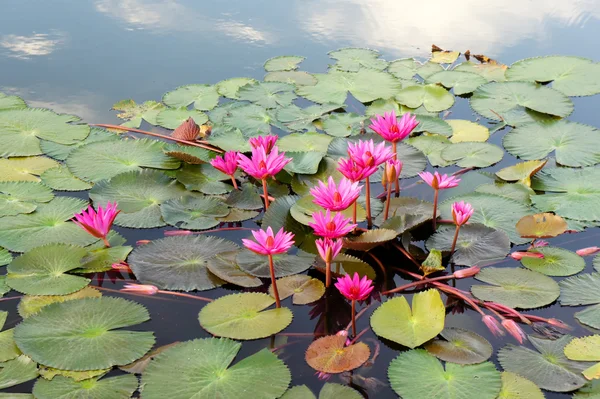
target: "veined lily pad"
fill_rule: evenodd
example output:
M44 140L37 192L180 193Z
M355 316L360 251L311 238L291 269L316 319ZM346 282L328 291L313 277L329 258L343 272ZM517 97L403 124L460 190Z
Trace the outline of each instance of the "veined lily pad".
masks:
M59 166L57 162L49 158L41 156L34 156L32 157L14 157L6 159L0 159L0 182L11 182L24 181L39 182L41 179L37 177L47 170Z
M565 306L594 305L576 313L575 316L580 322L593 328L600 329L600 294L598 287L600 284L600 273L594 273L590 274L584 274L576 276L563 280L559 283L561 290L560 303Z
M378 229L369 230L356 237L344 237L343 242L343 246L350 249L362 251L368 251L376 247L396 238L398 234L395 230L391 230L383 228Z
M36 314L44 307L57 302L62 302L84 298L93 297L91 298L101 297L102 293L96 289L88 286L71 294L65 295L25 295L18 304L18 312L21 317L25 319L26 318Z
M600 361L600 335L594 335L574 339L565 347L564 352L567 357L572 360L585 361ZM581 373L589 380L600 379L600 363L591 366Z
M417 74L425 79L436 73L445 70L442 66L436 63L428 62L422 64L413 58L406 58L394 61L389 64L388 70L391 74L400 79L411 79Z
M377 335L411 348L417 347L433 338L443 330L445 317L445 308L438 291L434 289L415 294L412 299L412 310L404 296L392 298L381 305L371 316L371 326Z
M355 390L347 386L333 383L325 383L319 394L319 399L335 399L339 398L350 399L362 399L362 396ZM289 389L280 399L317 399L316 397L306 385L302 385L298 386L295 386Z
M221 222L216 218L227 216L231 210L219 199L212 197L199 197L185 196L181 198L169 200L162 204L161 209L162 216L166 223L183 229L196 230L204 230L218 225Z
M454 103L454 96L441 86L430 84L428 85L417 85L404 88L398 92L395 97L399 103L412 108L417 108L423 105L427 111L438 112L451 108Z
M452 136L449 141L453 143L468 142L485 142L490 137L489 129L477 123L466 120L455 119L446 121L452 128Z
M254 253L248 250L244 249L237 254L237 264L242 270L256 277L269 278L270 274L268 262L268 257ZM304 259L296 255L284 254L273 255L275 275L278 278L292 275L300 273L308 269L312 265Z
M154 101L147 101L141 104L136 104L132 99L127 99L118 102L112 106L113 110L121 111L121 113L116 116L127 121L123 125L127 127L139 128L143 120L145 120L152 125L156 125L156 115L165 107L162 103Z
M522 377L517 374L510 372L502 372L501 376L502 382L502 389L497 399L544 399L545 397L541 390L532 382L527 379Z
M289 71L297 69L299 63L300 63L306 58L299 56L279 56L268 59L264 65L265 70L269 72L278 71Z
M27 105L23 99L17 96L13 96L4 94L5 93L0 93L0 110L14 109L27 108Z
M189 190L195 190L207 194L214 195L228 193L232 188L232 186L221 181L224 180L228 180L231 178L210 165L206 164L200 165L186 165L176 173L177 180L185 186Z
M344 253L340 253L333 260L331 266L332 275L341 277L347 274L353 276L356 272L361 278L365 276L373 281L376 277L376 271L367 263L358 258ZM320 257L317 257L317 261L315 268L325 274L325 264Z
M542 214L527 215L520 219L516 226L517 231L523 238L549 238L557 236L564 233L567 229L567 223L562 217L549 213L540 213Z
M411 137L406 143L416 148L425 154L432 166L447 166L453 163L442 158L441 153L451 142L444 136L437 134L426 134L415 137Z
M548 160L530 160L513 165L502 169L496 172L496 176L506 181L517 181L529 187L531 186L531 177L541 170L546 164Z
M531 205L531 195L535 195L535 193L530 187L520 183L512 183L496 182L478 186L475 190L476 193L481 193L494 195L507 198L521 203L525 205Z
M448 122L436 116L425 115L417 114L415 116L419 124L413 131L416 132L425 132L433 134L437 134L448 137L452 135L453 130Z
M247 84L254 83L258 81L251 78L239 77L235 78L226 79L217 83L215 86L217 90L218 94L224 97L232 99L239 99L237 95L239 88Z
M108 271L112 269L112 264L124 261L132 250L132 246L122 246L114 242L118 238L112 239L111 234L108 235L109 244L112 240L111 247L106 248L103 246L100 248L94 248L91 246L87 248L89 251L85 257L81 260L81 264L79 268L73 270L74 273L84 274L87 273L98 273Z
M237 94L240 100L249 101L262 107L269 109L288 106L292 104L296 96L294 92L295 86L291 84L278 82L257 82L255 83L250 83L240 88Z
M290 372L284 363L268 349L264 349L230 366L242 346L240 343L227 339L206 338L184 342L167 349L150 362L143 375L144 399L185 399L209 397L234 398L247 397L255 399L276 399L286 391L291 380Z
M359 134L361 129L361 124L363 124L365 117L361 115L353 113L335 113L323 120L323 129L328 134L335 137L344 137Z
M471 331L459 328L450 327L446 327L440 334L444 339L437 338L424 345L426 350L438 358L447 362L462 364L476 364L481 363L490 358L493 352L492 346L486 339Z
M234 190L230 193L225 202L226 204L240 209L249 210L255 210L263 208L263 202L254 185L250 184L243 184L240 188L240 190Z
M500 147L489 143L481 142L460 142L445 147L440 154L443 159L449 162L453 162L458 166L465 168L473 167L482 168L490 166L502 160L504 152Z
M8 388L9 387L20 384L38 377L37 363L35 362L29 357L25 355L21 355L16 358L0 364L0 389Z
M535 249L535 252L543 254L544 258L537 258L525 257L521 259L522 265L527 268L550 276L568 276L581 272L585 267L585 260L575 253L562 248L552 247L541 247Z
M325 373L339 373L352 370L358 368L369 359L370 353L370 349L365 343L361 342L346 346L347 337L342 335L330 335L318 339L312 342L305 353L305 360L315 370Z
M453 70L457 71L474 73L479 75L490 81L502 82L506 80L505 73L507 69L507 65L487 63L478 64L468 61L456 66Z
M277 143L279 150L284 151L304 152L309 151L313 151L320 152L324 154L327 152L329 144L332 140L332 137L314 132L309 132L305 133L293 133L280 138Z
M258 287L263 284L260 279L246 272L240 268L236 261L238 251L222 252L207 260L206 265L207 269L213 274L219 278L229 283L248 288L253 287Z
M325 292L324 284L319 280L306 275L295 275L281 278L277 280L277 286L280 299L284 299L290 296L293 296L293 304L304 305L315 301L321 298ZM271 284L269 288L269 294L273 296L273 288Z
M190 110L185 107L181 107L177 108L165 108L160 111L156 117L156 123L160 126L169 129L175 129L191 117L197 125L202 125L208 121L208 116L202 112L195 109Z
M488 82L487 79L477 74L470 72L466 72L454 70L444 71L438 72L430 76L426 79L426 83L439 83L447 88L453 88L454 94L457 95L464 95L472 92L480 86Z
M4 266L10 263L12 263L11 262L13 258L10 252L7 250L3 248L0 248L0 266Z
M211 236L176 236L172 237L166 237L137 248L133 251L128 260L131 268L139 280L146 284L151 284L163 289L188 291L195 290L205 290L214 288L221 285L223 281L208 271L206 264L208 260L221 253L239 250L238 246L230 241Z
M313 105L305 108L301 108L296 105L291 105L277 110L277 120L283 123L291 130L297 131L314 129L313 122L330 112L344 107L344 105L327 103L322 105Z
M280 71L270 72L265 75L263 80L266 82L279 82L293 84L297 86L306 86L315 85L317 81L310 73L303 71L299 71L293 70L291 71Z
M176 158L186 163L191 164L198 164L207 163L215 157L216 153L199 147L175 144L171 145L165 146L164 151L167 155L171 157Z
M481 300L496 302L514 308L530 309L544 306L552 303L559 297L560 291L558 284L551 278L540 273L519 268L503 268L489 267L481 270L475 278L491 285L474 285L470 288L474 296Z
M72 151L80 147L93 142L108 141L113 141L120 140L119 135L100 128L92 127L89 134L85 139L69 145L56 143L51 141L41 140L40 146L44 154L55 159L62 161L66 160Z
M194 84L179 87L173 91L166 93L163 97L163 102L170 107L186 107L193 103L195 109L202 110L211 110L218 104L219 96L217 92L217 87L203 84Z
M223 296L203 307L199 314L199 321L201 326L210 333L216 336L242 340L249 340L263 338L279 332L286 328L292 321L292 313L287 307L264 310L274 304L275 300L271 296L261 293L243 293Z
M388 369L388 376L392 389L404 399L496 399L501 387L501 381L500 374L492 363L488 362L474 365L459 365L447 362L445 367L433 356L423 349L416 349L402 353L392 361Z
M375 223L385 228L396 230L399 234L404 231L399 231L397 222L392 222L392 219L397 218L403 218L405 224L403 226L407 230L431 219L433 214L433 204L430 202L421 200L417 198L405 197L395 197L390 200L389 222L386 222L388 227L384 226L383 215L382 213L375 219ZM409 218L410 216L414 216L414 218Z
M87 190L91 188L93 185L76 177L70 172L68 168L63 165L49 169L43 172L40 176L43 183L47 186L58 191L78 191Z
M374 50L363 48L343 48L343 49L332 51L328 53L330 57L337 60L333 67L339 70L353 72L357 72L365 68L377 70L384 70L388 66L388 62L380 58L380 53Z
M73 398L106 399L129 399L138 386L138 382L136 377L132 375L123 375L113 377L100 379L94 378L78 382L66 377L58 376L49 381L44 379L39 379L34 386L33 393L37 399Z
M39 203L46 203L53 199L54 195L51 189L44 185L33 182L5 182L0 184L0 217L8 216L12 216L20 214L33 212L37 207Z
M150 319L147 310L139 304L119 298L102 297L100 298L87 298L48 305L37 314L26 319L15 328L15 340L19 349L32 358L45 365L59 369L79 371L96 370L129 363L141 357L150 350L154 343L153 332L124 331L119 328L136 325Z
M227 127L239 129L242 133L244 138L246 139L260 135L270 134L272 125L276 126L286 131L285 125L280 124L275 116L275 110L268 110L256 104L247 104L242 106L231 109L228 116L225 117L223 122Z

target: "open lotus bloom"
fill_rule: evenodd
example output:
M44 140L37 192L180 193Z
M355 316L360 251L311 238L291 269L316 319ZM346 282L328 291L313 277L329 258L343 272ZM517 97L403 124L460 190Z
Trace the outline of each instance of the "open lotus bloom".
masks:
M320 180L316 186L309 190L314 197L313 202L322 207L331 211L341 211L347 209L360 195L362 187L356 182L352 182L346 178L341 178L339 185L336 185L334 179L330 176L326 185Z
M410 134L419 123L414 115L405 112L399 122L394 111L392 111L383 115L376 115L374 119L371 120L370 128L386 140L390 142L397 142L402 140L409 136Z
M369 167L378 166L394 156L392 149L383 142L376 145L374 144L373 140L364 141L358 140L359 141L354 143L352 142L348 143L348 154L350 158L360 166L365 167Z
M268 227L266 231L262 230L255 230L251 232L257 242L247 239L242 239L244 246L255 253L263 255L273 255L287 252L294 244L294 239L293 241L294 234L290 232L285 232L283 228L282 228L274 235L272 228Z
M277 146L274 146L268 154L264 147L260 146L252 148L252 156L249 158L243 154L239 154L238 166L246 173L257 179L262 180L275 175L281 171L292 159L290 158L286 158L284 153L279 153Z
M323 261L327 263L331 263L334 258L339 254L342 248L342 240L340 239L333 240L329 238L320 238L315 241L318 251Z
M228 151L222 156L218 156L211 160L210 163L211 165L220 171L230 176L233 176L237 170L239 157L240 153L235 151Z
M312 214L314 222L308 223L309 226L314 229L316 235L330 239L343 237L350 232L356 227L356 224L350 224L351 220L349 218L345 218L342 213L336 213L333 217L329 210L326 210L325 215L321 212L316 212Z
M353 277L346 275L343 277L337 279L335 286L340 292L345 297L350 300L357 301L361 301L367 298L373 289L373 281L366 276L361 279L357 272Z
M275 145L279 137L272 135L268 135L266 136L260 136L249 138L249 142L252 148L256 148L260 147L264 148L266 153L269 154Z
M463 201L459 201L461 202L456 202L452 204L451 209L453 220L456 226L461 226L466 224L472 215L474 211L473 207L470 204Z
M364 166L360 165L350 158L340 158L338 162L338 171L343 175L350 180L354 182L358 182L374 174L378 169L378 167L374 165L372 166Z
M447 189L452 188L458 186L460 179L453 176L449 176L445 174L441 175L437 171L433 173L427 172L422 172L418 175L430 186L436 190L441 189Z
M105 240L106 245L107 243L106 238L116 217L120 211L117 208L117 204L108 202L106 207L98 206L97 212L91 205L85 210L78 214L74 215L74 222L93 236Z

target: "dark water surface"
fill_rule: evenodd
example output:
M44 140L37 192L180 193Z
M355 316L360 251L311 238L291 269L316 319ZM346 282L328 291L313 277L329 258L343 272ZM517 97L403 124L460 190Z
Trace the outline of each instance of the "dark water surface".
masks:
M380 50L387 60L413 56L426 58L432 42L443 48L484 54L508 64L522 58L553 54L583 56L598 60L596 38L600 36L600 0L549 1L545 0L507 0L500 2L469 0L404 2L396 0L297 0L279 1L109 0L83 1L5 0L0 3L0 91L22 96L30 105L78 115L90 123L119 123L110 106L121 99L160 100L162 94L180 85L194 83L214 83L227 78L244 76L262 79L264 60L277 55L306 55L302 70L323 72L330 61L326 52L345 46L371 47ZM273 342L269 339L244 342L238 360L270 345L289 344L277 352L289 367L293 377L292 385L307 384L316 394L323 384L304 360L304 353L312 336L284 336L287 333L335 332L349 323L349 305L335 296L331 300L327 321L323 316L324 300L308 306L293 306L289 298L284 303L294 311L294 322ZM197 315L204 302L167 296L143 297L126 296L148 306L152 317L142 328L156 332L157 346L209 335L198 324ZM370 331L363 337L373 352L378 345L381 351L372 368L356 370L350 382L348 376L333 376L329 382L350 383L368 398L396 398L387 383L387 367L402 347L381 341ZM463 314L448 314L446 324L476 331L488 339L496 349L514 341L510 337L496 340L483 326L476 312L468 310ZM576 110L569 119L600 127L600 99L596 97L573 98ZM593 229L579 234L567 234L549 241L553 245L573 250L599 244L600 229ZM574 326L573 336L590 335L589 331L576 324L573 315L575 308L562 308L557 304L532 312L543 316L559 318ZM133 246L136 240L162 238L163 230L136 230L116 228ZM474 119L467 101L457 98L452 118ZM10 311L7 328L19 323L14 301L2 302L0 308ZM420 185L403 193L429 199L431 193ZM233 286L201 293L208 298L232 292ZM358 330L369 326L367 315L379 305L376 301L358 322ZM239 243L247 231L219 235ZM509 165L515 159L506 153L504 160L489 171ZM23 384L9 390L13 392L30 392L31 384ZM118 290L122 282L102 281L104 287ZM408 266L410 262L396 258L388 262L392 265ZM520 263L509 258L499 265L515 267ZM571 395L544 392L548 398L565 398ZM459 288L469 289L471 281L459 282ZM392 284L400 285L405 281L396 275ZM380 249L376 254L384 260L387 254ZM591 258L586 258L588 266L585 272L591 272ZM490 141L499 143L499 134Z

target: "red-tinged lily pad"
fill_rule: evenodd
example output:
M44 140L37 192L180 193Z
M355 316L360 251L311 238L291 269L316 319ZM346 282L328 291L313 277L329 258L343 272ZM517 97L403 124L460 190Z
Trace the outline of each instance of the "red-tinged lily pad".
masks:
M277 287L281 299L284 299L290 296L293 296L293 304L302 305L310 303L315 301L322 297L325 292L324 284L319 280L306 275L295 275L281 278L277 280ZM269 288L269 294L273 296L273 288L271 284Z
M306 362L314 369L321 372L333 374L353 370L359 367L369 359L370 353L370 349L366 344L359 342L349 346L344 346L348 337L341 335L332 335L320 338L312 343L307 350L305 356Z
M519 220L516 225L517 232L524 238L552 238L564 233L567 229L567 222L560 216L550 213L540 213L532 215L526 215Z

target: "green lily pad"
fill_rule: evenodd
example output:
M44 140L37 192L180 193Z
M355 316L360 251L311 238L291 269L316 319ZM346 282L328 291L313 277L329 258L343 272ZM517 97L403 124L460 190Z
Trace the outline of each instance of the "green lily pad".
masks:
M141 357L152 348L155 340L152 332L125 331L119 328L137 325L149 319L149 315L146 309L137 303L114 297L102 297L100 298L87 298L48 305L37 314L26 319L15 328L15 341L23 353L45 365L60 369L77 371L96 370L129 363Z
M453 130L448 122L434 115L428 115L416 114L415 116L419 124L412 132L424 132L432 134L437 134L448 137L452 135Z
M400 79L411 79L417 74L425 79L436 73L445 70L442 66L436 63L431 62L427 62L423 64L420 63L413 58L407 58L405 59L401 59L394 61L389 64L388 70L391 74Z
M600 329L600 305L594 305L596 306L591 306L581 311L575 313L575 318L581 323L595 329Z
M325 383L319 394L319 399L335 399L339 398L350 399L359 399L364 398L357 391L347 386L331 383ZM317 398L306 385L301 385L290 388L280 399L317 399Z
M7 159L0 159L0 182L9 182L26 181L39 182L42 180L38 176L48 169L60 166L57 162L49 158L40 156L34 156L32 157L15 157Z
M345 275L353 276L356 272L361 278L365 276L372 280L376 280L376 272L369 264L358 258L344 253L339 253L333 260L331 264L331 269L333 276L342 277ZM319 256L316 260L315 268L325 274L325 264Z
M167 145L164 149L165 154L174 158L176 158L189 164L197 164L208 163L216 156L215 152L199 147L185 145L175 144Z
M559 283L561 290L560 302L564 306L595 305L575 313L575 316L580 322L593 328L600 329L600 294L597 288L600 283L600 273L594 273L575 276L563 280Z
M216 218L227 216L230 211L227 205L223 203L220 199L213 197L199 197L185 196L178 199L172 199L167 201L160 206L163 218L166 223L183 229L196 230L204 230L218 225L221 222Z
M271 133L271 125L278 127L285 131L286 127L277 121L275 114L275 110L268 110L256 104L247 104L242 106L231 109L228 116L225 117L223 122L225 126L233 129L238 128L242 133L244 138L246 139L260 135L263 135Z
M291 105L277 110L277 120L285 124L288 129L296 131L307 130L314 130L313 122L330 112L344 107L344 105L336 104L324 104L322 105L313 105L305 108L301 108L296 105Z
M480 75L470 72L465 72L453 70L444 71L438 72L430 76L426 79L426 83L430 84L433 83L438 83L447 88L453 88L455 95L464 95L472 92L480 86L488 82L489 81Z
M127 127L139 128L143 120L144 120L153 125L157 125L156 118L157 114L165 107L162 103L154 101L147 101L141 104L136 104L132 99L125 99L111 106L113 110L121 111L121 113L116 115L119 118L126 120L126 121L123 125Z
M177 180L185 186L189 190L193 190L212 195L223 194L232 190L232 186L223 182L223 180L230 180L230 177L208 164L204 164L200 165L186 165L176 173Z
M37 363L33 361L29 356L21 355L16 358L0 364L0 389L6 388L20 384L38 377L38 372Z
M365 116L354 113L334 113L323 119L323 130L328 134L335 137L345 137L359 134L361 130L361 124L365 121Z
M294 275L292 276L284 277L277 280L277 286L279 295L282 300L292 295L293 304L300 305L311 303L321 298L325 292L324 284L319 280L306 275ZM273 297L273 288L271 284L269 288L269 294Z
M250 83L240 88L237 94L240 100L249 101L266 109L290 106L296 97L294 92L295 86L291 84L279 82L257 82L255 83Z
M451 165L453 162L445 160L441 155L442 151L452 143L444 136L437 134L425 134L418 136L409 138L406 143L416 148L425 155L432 166L440 166L442 167Z
M480 193L494 195L507 198L521 203L527 206L531 205L531 195L535 195L535 192L529 187L520 183L510 183L497 182L478 186L475 190L476 193Z
M380 58L380 53L374 50L363 48L343 48L343 49L332 51L328 53L330 57L337 60L333 67L342 71L357 72L365 68L382 71L388 66L388 62Z
M445 147L441 152L441 157L448 162L452 162L461 167L466 168L474 167L478 168L482 168L490 166L502 160L504 152L501 148L493 144L482 142L460 142Z
M278 140L277 144L280 151L290 151L299 152L304 151L308 152L313 151L324 153L326 153L333 138L322 134L314 132L308 132L306 133L293 133L285 136Z
M593 335L573 339L565 346L564 351L565 355L571 360L584 361L600 361L600 335Z
M37 208L38 204L48 202L54 198L52 190L45 185L34 182L4 182L0 184L0 217L8 216L12 216L25 213L31 213Z
M561 117L570 115L574 107L570 99L563 94L553 89L527 82L492 82L481 86L475 90L470 100L471 107L479 114L491 120L500 121L501 116L507 124L513 125L527 121L534 121L530 115L525 113L525 108L541 113Z
M104 247L91 250L88 253L81 261L80 267L72 271L80 274L91 273L99 273L112 270L112 264L123 262L132 250L132 246L123 246L111 244L111 247L105 248ZM109 243L111 242L110 234L108 237Z
M7 95L3 93L0 93L0 110L14 109L27 108L27 105L23 99L17 96Z
M85 201L76 198L66 197L56 197L50 202L38 205L36 211L30 214L24 214L3 217L0 226L0 245L11 251L18 252L25 252L35 247L51 243L65 243L83 246L90 244L98 240L77 225L69 221L75 213L78 213L88 205Z
M369 230L356 237L343 237L343 244L344 248L361 251L368 251L378 246L395 239L398 234L395 230L380 228L379 229Z
M444 361L460 364L476 364L481 363L490 358L493 352L492 346L486 339L471 331L459 328L447 327L439 334L445 339L436 338L425 345L425 349L431 354Z
M232 78L220 81L215 86L217 90L218 94L224 97L232 99L239 99L237 95L239 88L247 84L254 83L258 81L252 78L240 77L237 78Z
M0 113L0 157L41 155L42 151L40 147L40 139L48 140L62 144L72 144L84 139L89 135L90 129L88 125L71 123L80 121L79 117L63 114L58 114L46 109L25 108L5 110Z
M468 61L462 63L458 65L453 69L454 71L469 72L477 74L485 78L486 80L491 81L502 82L506 80L505 73L507 69L507 65L487 63L478 64Z
M230 193L225 202L227 205L241 209L248 210L255 210L260 209L264 207L262 200L255 186L251 184L243 184L240 188L240 190L234 190Z
M595 380L590 382L583 387L576 391L573 395L572 399L600 399L600 380Z
M417 85L404 88L397 93L395 97L398 102L411 108L417 108L423 105L427 111L438 112L451 108L454 103L454 96L441 86L430 84L427 85Z
M78 382L66 377L58 376L49 381L44 379L39 379L34 386L33 393L37 399L73 398L104 399L129 399L138 386L138 379L133 375L122 375L113 377L98 379L94 378Z
M445 121L452 127L452 136L449 140L453 143L468 142L484 142L488 140L490 134L488 128L477 123L466 120L455 119Z
M433 289L415 294L412 298L412 310L404 296L396 297L385 302L372 313L371 320L371 327L377 335L408 347L414 348L432 339L444 329L445 308L438 291Z
M45 140L41 140L40 146L44 154L52 158L62 161L66 160L72 151L80 147L94 142L107 141L112 141L121 140L119 135L100 128L92 127L89 134L85 139L69 145L61 144Z
M265 75L263 80L266 82L279 82L293 84L297 86L306 86L315 85L317 81L310 73L303 71L299 71L293 70L291 71L280 71L270 72Z
M191 85L181 86L165 94L162 100L167 106L176 108L185 107L193 103L195 109L200 110L210 110L217 106L219 98L219 93L217 93L217 87L203 84L193 84Z
M5 362L16 358L22 354L16 345L14 338L14 329L8 329L0 333L0 362Z
M514 373L508 372L502 372L501 376L502 382L502 388L498 397L498 399L544 399L545 397L541 390L532 382Z
M236 285L249 288L262 286L262 281L258 278L242 270L236 262L238 251L223 252L216 255L207 260L206 265L207 268L212 274L225 281Z
M164 143L155 140L143 139L134 140L129 138L128 140L108 141L92 143L74 150L67 160L67 165L72 173L78 178L88 181L97 182L104 179L108 179L122 173L134 171L140 171L144 168L167 169L177 169L181 161L164 154Z
M269 72L278 71L289 71L294 70L298 68L298 64L302 62L306 58L299 56L278 56L269 59L265 62L264 66L265 70Z
M238 250L238 246L230 241L211 236L174 236L156 240L150 243L136 248L129 257L128 261L131 268L139 280L145 284L152 284L161 289L190 291L195 290L208 290L219 286L225 282L209 272L206 266L208 260L221 253Z
M109 180L103 180L97 183L90 191L89 196L96 204L104 204L110 201L117 202L121 211L115 220L115 224L123 227L144 228L160 227L165 225L161 214L160 205L168 200L180 197L185 194L185 190L178 182L155 170L148 169L146 170L134 171L120 174Z
M531 177L541 170L546 164L548 160L531 160L529 161L521 162L504 168L496 172L496 176L505 181L517 181L528 187L531 187Z
M93 298L101 297L102 293L93 287L87 286L82 289L71 294L65 295L25 295L20 301L18 307L18 312L21 317L25 319L38 313L45 307L56 302L62 302L84 298L92 297Z
M295 220L302 224L307 225L314 221L312 215L315 212L320 212L325 213L325 209L314 203L313 198L311 194L307 194L296 201L290 209L290 213ZM366 216L366 210L359 204L357 204L357 221L360 222L365 220ZM345 218L352 218L352 207L340 212Z
M573 252L562 248L552 247L542 247L537 248L533 251L544 255L543 259L537 258L525 257L520 260L523 266L531 270L536 271L549 276L568 276L579 273L581 271L585 268L585 260L580 256Z
M286 307L264 310L276 302L271 296L261 293L243 293L223 296L203 307L199 314L199 321L201 326L210 333L216 336L242 340L249 340L263 338L279 332L286 328L292 321L292 312Z
M270 274L268 261L268 257L254 253L248 250L244 249L237 254L237 264L242 270L256 277L269 278ZM275 274L277 278L298 274L308 269L312 265L304 259L296 255L284 254L273 255Z
M498 360L505 371L512 372L521 376L533 382L540 388L558 392L567 392L572 391L583 386L586 381L580 373L587 368L587 363L568 360L564 354L564 348L572 339L570 335L565 335L555 340L550 340L529 336L529 340L537 351L521 346L507 345L498 351Z
M190 110L183 106L178 108L164 108L157 114L156 119L157 125L169 129L175 129L191 117L197 125L202 125L208 121L208 116L204 113L195 109Z
M528 81L545 83L552 82L552 88L569 96L586 96L600 93L600 65L592 62L591 60L584 58L568 56L548 56L523 59L514 63L506 72L506 79L513 81Z
M552 303L559 297L560 291L558 284L551 278L540 273L519 268L503 268L489 267L481 270L475 277L476 280L491 284L489 285L472 285L471 291L475 297L481 300L495 302L514 308L529 309L541 307Z
M76 177L70 172L68 168L63 165L49 169L43 172L40 176L42 183L54 190L61 191L78 191L87 190L91 188L93 185Z
M402 353L391 362L388 371L388 376L392 389L404 399L496 399L501 387L501 379L500 374L492 363L488 362L474 365L459 365L447 362L445 367L433 356L423 349L416 349Z
M525 160L534 160L541 159L555 152L556 162L562 165L575 167L590 166L600 162L600 133L595 127L565 120L541 122L522 125L510 131L503 139L503 146L513 155Z
M4 266L10 263L11 263L13 258L11 253L7 250L3 248L0 248L0 266Z
M228 339L206 338L184 342L167 349L150 362L143 375L144 399L185 399L210 397L233 398L250 397L254 399L275 399L281 396L287 389L291 380L290 372L284 363L268 349L264 349L230 366L243 345Z
M510 250L510 240L504 231L492 228L476 223L471 223L461 227L456 245L456 251L452 256L452 260L455 264L469 266L488 264L502 259L506 257ZM426 243L427 248L435 248L444 251L450 251L455 231L455 226L441 226L434 235L429 238Z
M61 370L41 365L37 366L41 377L46 380L51 380L55 378L53 377L59 376L68 378L73 381L79 382L80 381L89 380L95 377L99 377L104 375L110 371L110 368L97 370L81 371L73 371Z
M65 273L79 267L81 260L88 252L83 248L65 244L51 244L35 248L13 260L8 266L6 282L11 288L23 293L31 295L64 295L72 293L81 289L89 284L91 280L78 276L70 275Z

